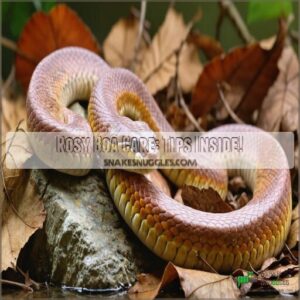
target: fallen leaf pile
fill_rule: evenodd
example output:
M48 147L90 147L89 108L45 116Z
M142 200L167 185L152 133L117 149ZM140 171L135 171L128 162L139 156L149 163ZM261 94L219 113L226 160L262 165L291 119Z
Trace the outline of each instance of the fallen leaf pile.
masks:
M255 110L260 108L269 88L276 79L279 71L277 66L277 62L283 49L286 32L285 24L281 23L277 39L273 47L269 50L263 49L258 43L248 46L234 49L225 56L218 57L214 59L208 64L205 67L199 78L194 90L190 107L195 116L202 116L208 113L212 107L216 104L219 98L218 88L218 84L223 85L226 99L233 110L235 110L240 117L246 121L250 121L252 114ZM228 116L225 111L221 111L219 117L223 119Z
M294 259L289 256L284 256L278 259L272 257L266 260L259 271L255 272L251 272L239 269L234 272L233 275L240 286L240 289L242 296L254 294L260 291L268 290L272 293L292 294L296 293L299 289L299 270L298 261ZM245 280L242 279L249 279Z
M161 278L155 276L150 274L143 274L139 275L137 283L131 288L130 288L128 292L130 299L134 300L147 299L153 299L157 297L162 289L176 279L179 279L181 288L183 289L185 297L191 299L223 299L228 298L233 299L237 299L240 294L240 292L235 283L232 276L227 276L211 273L181 268L171 263L168 263Z
M43 204L36 190L36 186L30 179L30 171L22 169L22 165L33 155L25 132L26 128L25 117L26 117L24 97L20 96L15 100L2 98L2 107L4 108L2 112L2 151L3 155L1 159L4 192L1 198L2 225L1 228L1 242L2 248L1 255L1 271L16 266L19 253L26 243L31 235L39 228L41 228L45 219L45 214ZM6 133L17 130L18 127L18 138L12 137L8 140ZM6 166L8 165L15 167L15 164L20 167L17 169L11 169Z

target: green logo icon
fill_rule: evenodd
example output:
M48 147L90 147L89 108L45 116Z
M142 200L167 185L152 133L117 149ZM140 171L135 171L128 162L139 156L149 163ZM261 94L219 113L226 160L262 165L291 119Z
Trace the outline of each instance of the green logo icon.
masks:
M242 276L238 276L237 279L237 286L239 287L243 284L249 283L251 280L251 279L254 275L254 273L249 271L248 270L247 275Z

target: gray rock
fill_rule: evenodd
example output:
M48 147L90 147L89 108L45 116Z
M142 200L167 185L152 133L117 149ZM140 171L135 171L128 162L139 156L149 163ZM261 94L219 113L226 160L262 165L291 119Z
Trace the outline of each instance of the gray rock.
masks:
M32 260L34 271L37 278L47 273L49 281L56 284L77 287L104 289L115 289L133 284L138 273L148 271L156 266L161 266L161 261L152 254L131 232L117 211L107 190L103 173L97 172L92 172L88 175L83 177L73 177L53 171L39 171L35 170L32 175L37 184L40 194L42 195L47 215L43 230L37 234L33 243Z

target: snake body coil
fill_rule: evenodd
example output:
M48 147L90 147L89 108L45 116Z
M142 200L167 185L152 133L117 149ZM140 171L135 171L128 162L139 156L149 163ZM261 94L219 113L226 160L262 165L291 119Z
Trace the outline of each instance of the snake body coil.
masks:
M227 213L211 213L199 211L179 203L163 193L142 175L120 170L107 170L106 175L107 185L118 209L123 218L143 243L157 255L180 266L205 270L210 270L209 265L218 271L226 273L238 268L246 269L259 267L266 258L276 255L282 249L289 229L291 218L291 187L288 166L280 170L254 169L242 169L236 172L243 176L253 191L253 198L248 204L238 210ZM144 85L135 75L125 69L111 69L101 58L86 50L70 47L52 53L38 65L32 77L27 98L28 126L32 132L68 132L76 136L76 132L85 132L88 136L93 132L151 131L173 131ZM169 179L180 187L185 184L200 188L213 187L224 200L227 192L227 173L222 170L207 170L198 168L193 170L181 169L167 169L162 171ZM66 108L74 99L90 98L88 113L89 122ZM48 165L55 168L55 154L48 149L45 141L41 141L38 147L34 149L39 157ZM64 170L74 175L84 175L91 165L91 157L87 154L84 158L74 155L73 160L81 159L80 163L84 170ZM243 125L227 125L216 129L220 131L260 131L254 127ZM265 152L272 151L266 147Z

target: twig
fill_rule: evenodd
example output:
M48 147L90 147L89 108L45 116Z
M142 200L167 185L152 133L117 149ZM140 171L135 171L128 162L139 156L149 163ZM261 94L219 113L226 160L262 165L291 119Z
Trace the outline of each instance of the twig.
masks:
M255 273L257 276L258 274L256 270L255 270L250 262L248 262L248 263L250 267L254 274Z
M243 41L247 43L251 43L255 41L255 39L250 33L248 29L239 12L234 4L231 0L221 0L220 3L221 6L229 17L236 28L240 36L243 40Z
M30 292L33 292L33 289L25 284L13 281L2 279L0 279L1 284L8 284L14 286L20 287Z
M134 5L132 8L131 6L130 12L135 18L140 19L141 17L141 13ZM144 23L144 30L147 29L145 30L149 30L151 25L149 21L145 18Z
M216 25L216 32L215 36L216 40L220 41L221 30L221 26L223 22L225 16L225 12L224 7L220 5L220 10Z
M142 0L141 3L141 12L140 17L138 34L137 39L135 44L133 60L130 68L133 72L134 71L137 60L138 53L140 49L142 39L143 35L145 19L146 16L147 2L146 0Z
M16 265L12 264L15 269L22 274L25 280L25 284L26 284L26 280L28 277L30 281L33 286L38 290L40 289L40 284L35 281L29 277L28 273L26 274L21 268Z
M189 120L195 127L199 132L204 132L204 130L199 124L191 112L186 104L182 94L181 90L180 88L179 100L180 104L184 111L186 115Z
M295 261L297 262L298 261L291 251L286 243L285 242L285 246L291 256L294 260Z
M22 57L36 64L39 62L35 59L31 57L27 54L20 50L15 42L5 37L0 36L1 45L15 52Z
M9 89L13 82L15 77L15 67L14 64L11 68L10 72L6 80L3 84L2 87L1 96L7 96L8 89Z
M204 257L198 256L198 257L213 271L213 272L217 274L220 274L203 258Z
M231 108L226 99L225 98L223 91L219 83L218 82L217 87L220 98L224 105L227 111L231 117L236 123L241 124L245 124L235 113Z
M144 28L142 37L144 42L145 42L147 46L150 46L151 42L151 38L148 32L151 26L151 24L145 17L144 24ZM130 11L133 16L138 19L140 19L141 14L139 10L135 7L133 6Z

